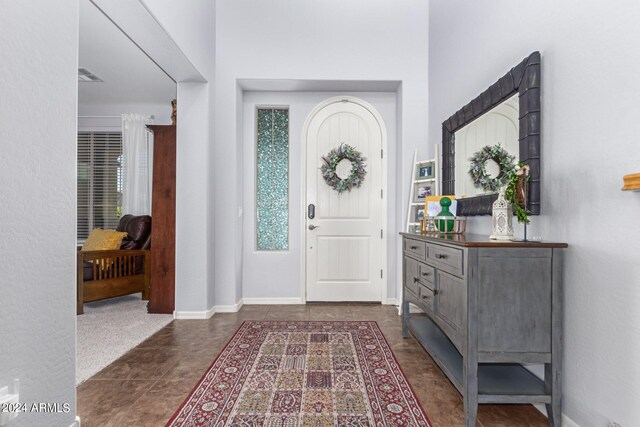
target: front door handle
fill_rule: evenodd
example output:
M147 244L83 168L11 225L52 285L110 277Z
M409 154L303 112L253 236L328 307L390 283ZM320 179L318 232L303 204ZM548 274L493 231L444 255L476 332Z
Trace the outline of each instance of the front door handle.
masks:
M317 228L319 228L319 226L316 226L312 224L311 223L308 227L309 230L313 230Z

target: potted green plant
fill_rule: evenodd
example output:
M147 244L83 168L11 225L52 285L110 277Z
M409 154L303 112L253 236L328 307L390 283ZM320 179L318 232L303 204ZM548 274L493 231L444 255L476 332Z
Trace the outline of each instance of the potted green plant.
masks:
M526 205L527 201L527 185L529 178L529 166L522 162L519 162L513 170L508 172L508 177L504 196L507 201L512 204L515 215L519 223L530 224L529 214L531 214Z

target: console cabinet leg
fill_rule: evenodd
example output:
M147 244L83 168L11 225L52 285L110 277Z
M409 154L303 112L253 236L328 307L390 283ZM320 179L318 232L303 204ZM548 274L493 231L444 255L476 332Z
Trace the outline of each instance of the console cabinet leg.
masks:
M474 355L473 360L466 360L464 367L464 383L463 387L464 391L463 400L464 404L465 422L466 427L475 427L476 423L478 408L478 371L477 356L473 353L470 355Z
M545 404L550 427L562 427L562 411L561 380L559 371L554 368L555 364L549 363L545 365L545 387L547 392L551 391L551 404Z
M467 392L464 397L464 401L465 423L466 427L475 427L476 423L478 408L478 404L477 393L469 393Z

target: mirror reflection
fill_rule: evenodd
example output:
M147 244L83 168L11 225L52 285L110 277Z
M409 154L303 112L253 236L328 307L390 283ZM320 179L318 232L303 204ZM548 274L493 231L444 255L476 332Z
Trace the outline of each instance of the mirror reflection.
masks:
M154 314L153 321L147 314L147 304L152 286L148 273L151 243L151 205L153 166L153 135L145 129L146 124L171 124L172 103L177 94L176 83L89 0L79 0L79 39L77 164L77 242L79 249L77 259L79 269L76 283L77 323L76 384L82 383L130 349L138 339L144 339L172 320L172 315ZM117 339L103 339L109 330ZM131 319L136 319L134 328L130 326Z
M508 153L518 159L519 155L519 97L517 93L510 98L506 100L472 122L460 129L454 134L455 146L455 194L456 198L474 197L480 195L496 193L494 191L488 191L475 184L469 172L471 165L471 157L485 147L499 145ZM497 178L501 172L500 165L494 160L490 159L484 164L487 175L492 178Z

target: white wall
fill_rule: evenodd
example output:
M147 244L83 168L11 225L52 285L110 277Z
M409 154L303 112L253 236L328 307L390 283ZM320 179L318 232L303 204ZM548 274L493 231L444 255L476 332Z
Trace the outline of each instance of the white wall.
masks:
M209 0L191 0L187 1L163 0L139 0L161 24L178 46L199 71L211 82L213 73L215 1Z
M241 297L237 257L244 252L237 248L243 243L238 237L241 224L237 214L244 197L239 176L246 176L239 168L237 147L238 139L238 103L242 102L238 93L237 79L361 80L396 80L402 82L402 94L398 108L402 115L398 139L403 141L398 152L400 169L390 165L389 173L396 173L398 188L389 189L391 199L404 206L408 197L413 147L421 147L426 158L427 112L427 86L428 4L421 0L394 2L379 0L326 1L300 0L294 2L279 0L235 0L217 2L216 7L215 119L214 164L215 267L216 299L218 304L235 304ZM395 237L402 228L401 222L388 232Z
M134 113L145 114L154 116L154 124L171 124L171 107L170 103L162 104L155 104L138 103L134 104L78 104L78 130L83 131L116 131L122 128L122 120L120 116L125 113Z
M604 426L610 419L624 426L638 425L640 418L640 272L638 264L640 249L640 193L620 192L623 174L640 172L637 132L640 65L638 19L640 15L640 3L634 0L614 2L569 0L565 1L542 0L538 2L433 0L430 9L429 126L430 144L441 139L441 123L535 49L542 52L542 215L532 219L532 231L546 239L570 243L565 257L564 388L564 413L581 426ZM471 222L471 231L490 234L490 224L487 217Z
M396 94L392 93L274 92L245 92L243 99L243 179L244 206L243 233L243 289L242 298L301 298L301 265L304 254L301 242L305 213L301 202L302 168L301 150L303 125L313 108L321 102L334 96L343 95L351 95L367 101L374 106L381 115L387 128L388 146L386 157L388 164L395 169L396 147ZM255 194L256 172L256 107L262 105L289 106L289 239L289 250L272 252L255 250L256 236ZM387 209L388 224L386 229L396 229L395 204L389 203ZM396 284L394 279L388 281L388 297L395 298ZM389 258L395 257L395 238L388 240ZM387 188L392 189L396 187L395 174L389 174ZM395 278L395 262L393 272L389 268L385 277Z
M78 2L74 0L15 2L1 0L0 5L0 84L1 88L0 113L0 198L2 205L0 217L0 388L13 383L14 378L20 378L20 401L25 403L44 402L70 405L69 413L22 413L11 427L43 425L70 427L75 418L75 338L76 118L78 38Z
M178 96L176 194L176 312L196 311L203 314L215 304L213 248L215 237L213 229L213 209L214 203L211 186L213 175L211 142L213 125L213 92L215 45L215 2L207 0L197 0L186 2L167 0L142 0L144 4L163 27L186 56L210 83L178 82Z

